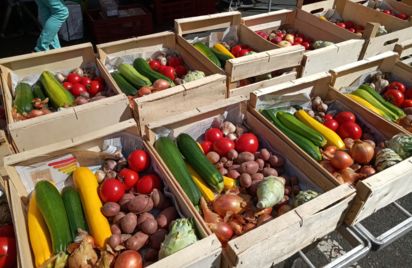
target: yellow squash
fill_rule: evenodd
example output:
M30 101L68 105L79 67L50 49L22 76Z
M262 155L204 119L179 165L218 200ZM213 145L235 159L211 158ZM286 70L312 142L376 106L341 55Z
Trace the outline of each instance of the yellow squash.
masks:
M35 260L35 266L39 267L52 257L51 244L49 233L47 226L37 206L34 190L30 199L27 217L28 223L28 229L31 247Z
M345 149L345 145L343 141L336 132L335 132L322 124L308 114L307 112L302 109L299 109L295 114L295 115L298 119L324 136L327 141L327 145L333 145L337 147L337 148L341 150Z
M195 170L187 163L186 162L186 166L192 178L192 179L198 188L200 192L207 202L211 202L215 200L216 196L216 195L207 185L201 178Z
M223 176L224 188L225 190L229 190L234 188L237 187L237 184L235 179L225 176Z
M102 203L98 195L98 184L97 179L90 169L86 167L79 167L74 171L73 176L74 183L80 194L81 199L84 210L85 215L90 231L90 233L93 237L97 246L101 248L104 248L106 241L111 235L111 231L109 223L106 217L101 213Z
M214 46L214 50L215 49L221 53L227 56L232 59L236 58L235 57L225 46L220 43L216 43Z
M374 106L364 99L355 95L351 94L346 94L344 95L348 97L357 103L361 105L375 113L382 116L382 117L386 117L386 115L379 109Z

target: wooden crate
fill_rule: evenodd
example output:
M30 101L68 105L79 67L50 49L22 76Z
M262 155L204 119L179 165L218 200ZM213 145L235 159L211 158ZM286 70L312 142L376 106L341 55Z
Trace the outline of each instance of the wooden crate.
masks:
M112 81L103 70L103 66L97 61L91 43L82 44L53 50L47 52L33 53L24 55L1 59L0 63L1 77L4 89L3 94L8 126L8 131L12 139L12 143L17 151L24 151L36 148L48 144L57 142L93 131L97 129L123 121L132 117L131 111L128 106L128 98L113 85ZM76 106L63 109L60 111L34 118L21 121L15 121L12 116L12 109L13 103L11 74L17 75L21 78L30 75L39 74L45 70L54 71L69 71L77 67L89 66L94 65L99 71L107 86L111 88L117 95L79 106Z
M335 89L340 90L344 87L348 87L361 76L378 70L391 73L399 81L408 85L412 84L412 67L400 61L398 54L390 51L389 51L382 54L366 59L330 70L332 77L332 85ZM394 122L387 120L388 123L393 125L403 131L407 131L402 126ZM367 109L362 106L365 111Z
M269 33L273 30L286 26L297 31L314 40L330 41L335 43L334 45L310 51L305 51L303 56L301 72L299 76L305 76L320 72L327 72L332 68L354 62L358 60L365 41L360 39L353 39L346 30L342 31L337 31L322 27L319 19L314 16L309 16L303 11L298 9L294 11L290 10L282 10L246 17L242 19L243 23L250 29L255 32L259 30L264 31Z
M382 2L386 3L392 7L392 9L391 10L396 12L397 13L403 13L409 16L412 16L412 6L411 6L404 2L400 0L385 0ZM368 1L366 0L351 0L352 2L356 2L362 4L364 4Z
M398 53L401 61L408 65L411 65L412 63L412 39L405 41L395 45L394 51Z
M262 82L254 83L250 85L242 87L238 87L239 82L244 79L258 76L276 71L293 71L287 74L282 75L263 81L272 84L276 84L296 78L296 73L292 70L300 66L304 51L303 47L295 46L280 48L276 45L259 37L251 30L241 23L241 13L236 11L175 20L175 31L178 36L178 43L198 59L208 65L217 67L208 58L192 46L184 37L188 34L197 34L204 35L204 32L210 32L225 29L231 26L236 26L238 38L240 43L250 46L257 53L233 59L227 60L224 69L227 76L228 97L242 95L248 97L251 91L262 87Z
M286 94L294 94L308 92L318 95L325 100L335 100L347 110L353 112L361 122L367 123L369 128L382 135L382 138L388 139L397 134L407 132L387 122L387 121L362 107L330 86L331 80L331 76L326 74L318 74L309 77L298 79L294 81L252 93L251 98L250 105L254 107L256 116L284 141L292 147L309 162L319 170L323 175L336 182L335 178L315 160L306 153L262 115L258 113L259 105L261 100ZM353 225L361 221L380 209L386 206L411 192L412 192L412 156L394 166L386 169L361 181L356 184L356 197L345 219L346 224Z
M23 166L28 165L63 155L71 152L77 159L81 165L94 165L101 164L100 160L97 156L101 150L104 140L108 138L119 137L127 133L127 140L132 136L134 141L142 148L146 149L151 157L151 162L155 167L164 184L168 186L175 198L184 216L196 218L192 211L187 205L187 197L183 197L169 180L166 172L153 156L146 142L138 136L138 128L133 118L95 131L87 134L29 151L24 152L10 156L5 159L6 165L6 169L10 178L10 196L16 234L16 240L18 244L19 257L22 267L33 267L33 259L30 248L26 220L26 214L29 194L23 184L21 179L16 170L15 166ZM197 227L201 239L192 245L180 251L149 266L154 268L159 267L218 267L220 262L221 246L215 235L209 235L208 231L204 229L203 225L196 222Z
M310 14L315 14L319 15L320 12L331 9L335 9L342 18L346 21L353 21L354 23L366 27L362 38L366 40L361 55L361 59L376 55L386 51L392 51L397 43L399 43L409 39L412 34L412 21L402 20L397 18L372 9L350 0L328 0L320 2L302 6L302 10L303 10ZM389 33L381 36L377 36L378 27L382 25L389 31ZM336 31L339 27L328 21L322 20L321 22L324 27L333 27ZM361 37L348 31L353 40Z
M325 192L315 199L236 238L232 239L224 249L222 267L267 267L282 261L313 242L336 229L339 225L350 202L354 197L354 188L348 185L342 185L338 186L333 182L327 179L312 165L308 165L302 156L289 147L286 143L280 142L279 138L257 119L253 111L247 108L245 97L240 96L218 102L212 105L176 117L171 120L164 120L152 123L147 126L148 137L150 146L153 146L156 139L156 134L159 128L172 130L174 136L187 131L195 126L199 128L195 131L200 135L209 127L213 119L227 112L230 118L237 117L233 110L240 112L244 115L247 126L258 136L267 142L273 150L285 157L289 169L299 172L301 178L309 179L311 183ZM166 167L158 154L154 153L157 159ZM207 228L203 218L198 218ZM177 188L181 188L173 178ZM174 176L169 172L169 176Z
M104 44L98 45L99 61L103 67L109 58L128 55L132 55L141 51L150 49L152 47L156 49L160 48L167 48L172 49L180 53L184 61L190 69L203 71L207 76L201 79L173 87L166 90L141 97L134 100L135 104L134 110L136 119L142 131L145 125L156 120L174 115L226 98L226 78L222 71L215 66L205 64L179 44L176 41L175 34L171 32L163 32L161 33ZM116 83L109 73L108 69L105 66L104 70L105 74L111 81L120 90Z

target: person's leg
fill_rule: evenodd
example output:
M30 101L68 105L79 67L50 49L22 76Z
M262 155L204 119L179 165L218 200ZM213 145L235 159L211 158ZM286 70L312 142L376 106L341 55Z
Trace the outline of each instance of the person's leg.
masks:
M60 45L57 34L61 26L68 16L68 9L61 0L36 0L37 2L41 2L41 5L45 6L49 9L50 15L44 23L42 32L41 33L36 46L35 51L42 51L49 50L51 45L54 48L60 47ZM40 4L39 9L40 11Z

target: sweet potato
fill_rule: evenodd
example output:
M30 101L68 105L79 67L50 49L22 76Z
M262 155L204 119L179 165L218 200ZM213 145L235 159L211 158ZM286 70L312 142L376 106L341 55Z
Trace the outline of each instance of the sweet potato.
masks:
M161 244L164 240L166 235L168 232L164 229L158 229L157 231L150 236L150 246L155 249L159 250L161 246Z
M136 251L140 249L147 243L149 236L146 234L142 232L138 232L135 234L126 241L126 248L132 250L136 250Z
M144 222L139 225L140 230L145 233L149 235L150 235L156 232L158 228L157 220L148 218Z
M137 216L133 213L128 213L127 215L120 220L120 226L123 233L129 234L133 233L137 225Z
M135 197L132 200L127 203L127 207L130 212L137 213L141 213L151 211L149 210L153 209L153 202L151 198L149 196L145 195L139 195Z
M108 202L104 204L101 210L102 214L107 217L112 217L116 215L120 212L120 205L118 203L112 202Z
M259 168L259 166L257 162L255 161L247 161L242 163L240 169L240 173L247 173L251 175L252 175L258 172Z
M176 219L178 215L176 209L173 207L169 207L160 212L156 219L159 227L160 228L168 228L171 222L172 221Z

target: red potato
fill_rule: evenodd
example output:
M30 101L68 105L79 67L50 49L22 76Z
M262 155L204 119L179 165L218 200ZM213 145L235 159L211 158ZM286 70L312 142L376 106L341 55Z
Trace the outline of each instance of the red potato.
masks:
M114 215L113 222L115 224L119 223L122 218L126 215L124 212L119 212L115 217Z
M282 157L275 155L271 155L269 159L269 164L270 162L271 167L275 168L282 167L284 164L284 159Z
M120 226L123 233L129 234L133 233L137 225L137 218L136 214L132 213L129 213L120 220Z
M165 237L167 234L168 233L167 230L163 229L158 229L157 231L150 236L150 246L155 249L159 250L161 246L161 243L164 241Z
M126 242L126 248L128 249L137 251L143 247L148 241L149 236L146 234L142 232L137 232L136 234L129 238Z
M108 244L109 244L111 248L115 249L117 246L121 244L121 234L112 234L109 239Z
M136 213L140 213L147 212L153 209L153 202L151 198L149 196L145 195L137 195L135 198L128 202L127 207L130 212Z
M248 162L243 162L240 167L240 173L245 173L245 172L251 175L252 175L258 172L259 168L259 166L257 162L255 161L246 161Z
M252 175L252 179L253 181L258 180L262 180L264 179L264 175L261 173L257 173Z
M156 218L158 225L159 228L163 228L167 229L172 221L176 219L178 215L176 209L173 207L169 207L165 209L164 209Z
M265 168L264 167L263 172L264 177L273 176L278 176L278 171L277 173L276 169L272 168Z
M242 173L239 178L240 182L240 185L245 188L249 188L252 184L252 179L251 175L250 175L247 173Z
M156 220L154 219L146 219L144 222L139 225L140 230L145 233L149 235L150 235L156 232L158 228L158 224Z
M233 170L229 170L227 174L227 176L231 178L236 179L240 176L240 173L238 171L231 169Z
M144 255L144 260L147 261L156 261L158 258L158 250L153 248L148 248L150 249L147 249Z
M116 215L120 212L120 205L118 203L112 202L108 202L104 204L101 210L103 215L107 217L112 217Z
M140 225L147 220L150 219L154 220L155 218L152 214L148 212L145 212L143 213L138 216L137 223L138 228L140 228Z
M151 196L153 203L154 208L163 209L171 205L169 201L165 196L159 189L156 188L152 191Z
M119 226L116 224L112 224L111 226L111 230L112 234L121 234L121 230Z
M237 159L237 161L239 164L250 161L254 161L255 159L255 158L254 154L253 154L249 152L244 152L240 153Z

